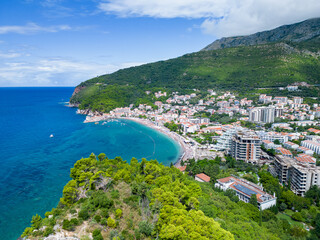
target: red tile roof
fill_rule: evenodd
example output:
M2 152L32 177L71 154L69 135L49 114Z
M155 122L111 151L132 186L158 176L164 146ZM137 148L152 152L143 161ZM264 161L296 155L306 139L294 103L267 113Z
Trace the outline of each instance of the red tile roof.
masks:
M306 154L300 154L296 157L295 158L296 160L303 163L309 163L314 164L316 163L315 158L312 157Z
M203 173L201 173L194 176L197 177L206 182L209 182L210 181L210 177Z
M186 166L179 166L181 167L176 167L182 172L184 172L186 170Z

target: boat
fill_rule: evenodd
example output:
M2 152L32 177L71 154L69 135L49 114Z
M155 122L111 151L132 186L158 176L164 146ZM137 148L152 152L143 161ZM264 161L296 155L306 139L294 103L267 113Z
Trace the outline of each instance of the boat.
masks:
M55 136L52 134L51 133L50 138L53 138Z

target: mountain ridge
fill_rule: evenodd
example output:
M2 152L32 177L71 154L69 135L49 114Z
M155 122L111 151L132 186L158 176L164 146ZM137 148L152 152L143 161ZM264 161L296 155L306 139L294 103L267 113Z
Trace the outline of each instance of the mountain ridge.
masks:
M298 23L286 25L281 26L274 29L255 33L250 35L238 36L228 37L224 37L215 41L204 48L201 51L215 50L220 49L232 47L245 46L250 46L269 43L272 42L284 41L297 42L305 41L311 39L315 37L320 36L320 18L313 18Z

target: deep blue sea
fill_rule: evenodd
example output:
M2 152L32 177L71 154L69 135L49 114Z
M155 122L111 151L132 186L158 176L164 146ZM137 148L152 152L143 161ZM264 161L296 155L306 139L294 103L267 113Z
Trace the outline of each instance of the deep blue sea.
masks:
M56 206L62 194L63 187L69 180L69 170L78 159L89 156L92 152L96 154L103 152L110 158L119 156L129 161L133 157L139 158L156 159L166 165L177 159L180 153L180 149L178 145L166 136L140 124L130 121L110 122L104 125L91 123L83 124L85 116L76 114L76 109L66 107L64 103L69 100L74 88L0 88L0 218L0 240L15 240L20 236L24 228L29 226L31 217L37 213L43 216L45 212ZM53 134L53 138L48 137Z

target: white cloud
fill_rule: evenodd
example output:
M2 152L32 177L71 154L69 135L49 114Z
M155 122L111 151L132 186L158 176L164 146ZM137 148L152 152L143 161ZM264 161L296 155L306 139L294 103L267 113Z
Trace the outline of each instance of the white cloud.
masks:
M108 0L100 3L98 8L108 14L114 14L120 17L143 17L166 18L195 18L200 19L205 18L201 26L205 33L211 34L218 37L248 34L274 28L281 25L293 23L307 19L320 16L320 0L306 0L304 1L298 0L225 0L157 0Z
M67 25L63 25L53 26L43 27L38 25L34 23L28 23L27 25L23 26L14 25L4 26L0 26L0 34L14 33L21 34L30 34L40 32L55 32L62 31L71 30L71 27Z
M21 54L19 53L13 53L15 52L8 53L4 53L0 52L0 58L16 58L21 56Z
M99 75L110 73L122 68L127 67L140 65L142 63L127 63L106 65L92 62L88 63L56 58L58 59L44 59L33 62L8 62L0 65L0 86L75 86L81 82L96 76Z

